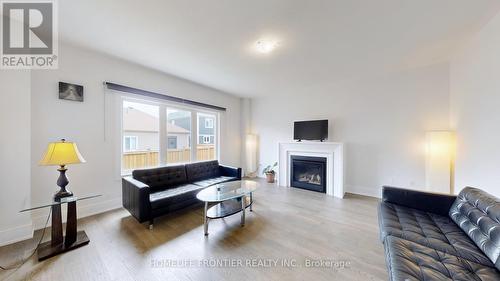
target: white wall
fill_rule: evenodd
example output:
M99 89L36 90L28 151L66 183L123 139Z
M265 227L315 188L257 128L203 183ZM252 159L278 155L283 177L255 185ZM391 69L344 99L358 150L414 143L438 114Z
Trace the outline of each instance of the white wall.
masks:
M41 157L48 142L64 138L76 142L87 163L78 165L69 165L67 174L70 181L69 188L76 194L81 196L89 194L104 194L99 198L79 203L79 215L88 215L121 206L121 182L116 167L119 167L120 156L115 148L121 145L121 139L113 133L109 120L105 120L112 111L105 99L103 82L108 81L216 105L228 108L226 113L221 114L222 131L220 158L224 164L240 166L240 99L206 87L101 54L62 44L59 49L59 69L55 70L32 71L32 162L32 197L35 202L48 200L57 189L55 182L58 175L55 167L40 167L37 163ZM58 99L58 81L74 83L84 85L84 102L73 102ZM44 213L35 213L34 223L39 227L44 218Z
M33 232L30 213L19 214L19 211L30 206L31 137L30 126L31 120L30 71L0 70L0 93L2 108L0 112L0 130L3 134L0 138L0 175L2 196L0 196L0 246L6 244L29 238Z
M451 112L451 123L457 132L457 151L455 184L457 193L465 186L474 186L485 190L500 197L500 78L500 14L498 14L452 59L450 70Z
M424 147L426 130L449 129L448 64L440 64L423 68L347 82L342 85L323 84L304 89L302 96L289 98L286 93L273 93L264 98L255 99L252 103L252 130L260 137L259 162L261 167L277 161L277 143L281 141L290 141L293 136L293 120L330 119L329 141L345 142L346 172L345 184L347 192L378 196L382 185L387 184L419 189L425 186L425 155Z

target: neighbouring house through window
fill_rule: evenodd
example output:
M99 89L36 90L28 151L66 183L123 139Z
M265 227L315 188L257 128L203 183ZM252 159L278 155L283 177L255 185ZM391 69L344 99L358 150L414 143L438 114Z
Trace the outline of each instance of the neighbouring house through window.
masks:
M122 132L123 140L122 163L122 171L129 171L134 169L143 168L154 167L159 165L159 106L154 104L141 102L124 100L122 107Z
M177 149L177 136L168 136L168 141L167 148L170 149Z
M138 138L137 136L125 136L124 139L124 151L133 151L137 150L137 146Z
M217 116L216 114L202 113L197 113L198 124L198 128L197 133L198 133L197 140L198 145L197 148L197 160L209 160L216 159L216 147L217 139L216 141L217 129L216 124Z
M166 132L168 140L167 149L166 163L184 163L191 162L193 152L189 140L191 136L192 118L193 113L192 111L179 108L167 107L166 110L167 123Z
M208 128L213 128L214 126L214 119L210 118L205 118L205 127Z
M218 142L216 136L219 113L199 109L195 107L159 102L155 100L141 100L124 97L122 101L122 134L123 138L122 163L122 174L127 174L136 169L178 163L187 163L191 162L217 159ZM191 129L196 126L196 130Z

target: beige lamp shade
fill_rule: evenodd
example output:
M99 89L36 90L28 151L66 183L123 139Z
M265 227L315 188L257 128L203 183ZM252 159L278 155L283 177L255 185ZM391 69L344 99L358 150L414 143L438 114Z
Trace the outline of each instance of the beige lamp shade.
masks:
M455 149L455 136L453 131L430 131L426 133L426 156L425 169L426 187L429 191L450 194L453 188L453 173Z
M257 136L253 134L248 134L246 137L246 171L248 173L252 173L256 172L257 168Z
M71 142L67 142L63 139L59 142L49 143L43 158L39 163L40 165L49 166L63 166L69 164L85 163L86 162L80 153L77 147L76 143Z

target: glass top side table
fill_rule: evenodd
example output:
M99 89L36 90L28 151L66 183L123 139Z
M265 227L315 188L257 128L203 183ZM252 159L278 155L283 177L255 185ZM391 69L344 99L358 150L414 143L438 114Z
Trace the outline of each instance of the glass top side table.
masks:
M208 228L209 220L223 218L241 212L241 226L244 226L245 222L245 209L249 207L252 212L253 198L253 193L258 189L258 183L253 181L245 180L240 181L234 181L218 184L205 188L197 194L197 198L204 203L204 233L206 237L208 234ZM209 203L216 204L209 208Z
M91 195L89 196L79 197L75 196L67 197L41 204L37 204L32 207L21 210L20 212L26 212L44 208L51 207L51 215L52 219L51 232L51 241L46 242L41 244L38 250L38 260L41 261L60 254L80 247L88 244L90 241L84 230L77 232L77 221L76 202L95 198L102 195ZM66 236L63 235L63 229L61 207L62 204L67 204Z

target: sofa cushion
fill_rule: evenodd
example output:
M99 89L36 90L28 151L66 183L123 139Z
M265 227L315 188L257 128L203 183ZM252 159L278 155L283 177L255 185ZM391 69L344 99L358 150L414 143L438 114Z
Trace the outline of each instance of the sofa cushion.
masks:
M132 174L134 179L135 179L146 184L150 187L152 192L162 190L173 187L178 186L187 182L186 170L184 165L177 165L175 166L168 166L151 169L146 169L134 170Z
M154 209L162 208L166 206L173 205L182 201L188 200L195 197L197 192L203 189L204 187L199 186L191 184L184 184L186 185L181 185L174 188L171 188L164 190L151 193L150 196L151 208Z
M475 243L489 258L500 270L500 199L497 198L481 190L470 187L466 187L460 192L450 210L449 215L452 219Z
M396 281L405 280L423 280L427 281L434 280L446 280L463 281L478 280L487 281L500 280L500 273L495 268L482 265L460 257L427 247L417 243L392 236L386 236L385 243L386 259L390 274L390 279Z
M391 235L415 242L468 260L477 263L492 267L494 266L475 244L449 217L442 216L386 202L382 202L379 206L379 219L381 239L383 242L387 236Z
M220 173L219 164L217 160L209 161L186 164L186 169L187 177L189 182L194 182L204 180L210 178L220 177Z
M193 182L193 184L204 187L208 187L213 185L226 182L238 180L234 177L221 176L219 177L206 179L206 180L199 181Z

